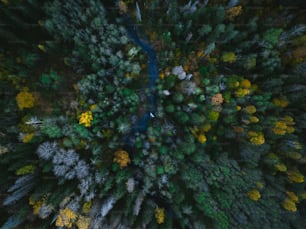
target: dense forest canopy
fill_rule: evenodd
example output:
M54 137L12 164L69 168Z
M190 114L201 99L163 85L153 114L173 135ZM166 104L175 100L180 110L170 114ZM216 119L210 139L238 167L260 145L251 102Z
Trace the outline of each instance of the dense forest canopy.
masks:
M259 228L302 229L306 224L306 190L305 186L306 164L305 144L306 140L306 5L305 1L273 0L202 0L125 0L113 1L91 0L0 0L0 224L2 229L25 228L76 228L80 229L119 228L136 228L255 229Z

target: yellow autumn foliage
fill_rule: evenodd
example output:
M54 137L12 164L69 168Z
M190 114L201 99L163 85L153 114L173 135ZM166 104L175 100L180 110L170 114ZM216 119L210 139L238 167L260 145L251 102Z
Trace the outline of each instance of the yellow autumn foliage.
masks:
M247 193L247 194L250 199L254 201L258 201L261 197L261 195L259 191L255 189L252 190Z
M17 94L16 99L17 105L20 110L23 110L25 108L30 108L34 107L35 103L35 99L32 93L28 92L29 89L26 87L22 89L22 91Z
M158 224L160 224L164 223L165 217L165 213L164 208L156 208L155 211L155 218Z
M129 155L126 151L122 150L119 150L115 152L115 156L113 160L116 163L118 163L121 169L127 166L131 161L129 157Z

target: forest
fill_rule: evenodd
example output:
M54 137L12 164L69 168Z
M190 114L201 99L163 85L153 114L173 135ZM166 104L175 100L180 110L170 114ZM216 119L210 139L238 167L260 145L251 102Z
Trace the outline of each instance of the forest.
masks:
M306 228L306 47L306 0L270 0L95 0L0 0L0 228L5 229L147 229L302 229Z

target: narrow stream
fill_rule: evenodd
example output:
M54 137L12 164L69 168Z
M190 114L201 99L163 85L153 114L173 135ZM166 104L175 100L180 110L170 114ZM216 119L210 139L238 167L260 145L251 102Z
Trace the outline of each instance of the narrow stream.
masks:
M148 127L148 123L150 119L154 118L156 110L157 105L156 104L156 82L159 75L157 58L156 53L150 44L148 39L142 40L138 35L137 31L137 27L131 19L125 14L124 19L126 24L125 26L130 39L136 44L139 45L146 54L148 58L148 70L149 84L148 86L150 91L149 100L149 110L141 117L137 121L133 126L131 131L128 135L124 137L124 144L130 155L133 159L134 154L133 149L134 151L135 135L137 133L142 133L146 132ZM163 206L166 211L168 216L174 219L179 220L175 212L172 208L170 203L167 202L164 198L157 194L149 195L159 206ZM142 180L138 183L142 184ZM177 224L176 227L180 228Z
M132 129L128 136L127 135L124 139L125 144L131 148L133 147L133 137L135 133L142 133L147 131L148 125L149 120L154 117L156 110L156 91L155 93L156 83L159 75L158 68L158 64L155 50L151 46L147 38L144 40L139 37L137 31L137 27L131 19L126 15L123 16L125 25L129 38L137 45L139 45L146 54L148 58L148 75L149 83L148 87L150 92L149 99L149 110L145 112L145 114L137 120L135 124L132 127Z

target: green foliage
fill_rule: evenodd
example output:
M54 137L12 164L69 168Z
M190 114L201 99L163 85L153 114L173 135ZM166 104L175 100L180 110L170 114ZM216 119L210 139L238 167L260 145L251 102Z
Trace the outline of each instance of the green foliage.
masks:
M42 134L43 133L47 135L51 138L58 138L62 136L61 128L56 125L51 123L44 123L41 127Z
M215 1L150 1L145 3L132 1L103 4L98 0L65 2L53 0L42 6L36 1L9 1L8 6L2 4L0 22L13 24L12 28L1 28L0 39L12 39L30 42L22 48L0 47L0 170L0 195L7 195L2 202L3 228L15 228L22 223L28 227L53 227L58 223L60 210L68 208L78 216L89 217L92 225L108 228L266 228L301 228L305 220L305 146L304 141L306 121L305 111L305 64L303 43L306 26L297 24L301 16L289 16L287 9L269 5L257 11L250 11L251 1L230 1L228 5ZM44 21L39 22L49 33L49 39L31 38L31 34L22 34L29 21L37 21L43 17ZM33 109L18 110L15 97L26 86L36 98ZM145 85L152 84L148 69L152 70L150 45L157 54L159 80L155 88L147 89ZM35 170L19 172L28 165L35 165ZM150 99L156 101L157 109L153 111ZM149 43L138 47L137 39ZM138 23L134 25L133 16L136 11ZM12 10L20 2L20 9ZM32 138L25 142L25 136ZM264 0L257 4L269 3ZM74 221L72 227L78 227Z
M48 73L42 74L41 79L41 81L42 85L48 89L51 89L56 90L58 87L60 83L60 78L56 72L52 70L51 69L50 73Z
M277 45L279 41L279 38L280 34L284 31L280 28L272 28L268 30L263 34L263 41L267 42L268 43L273 46Z

